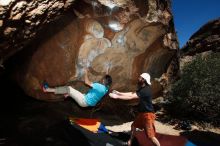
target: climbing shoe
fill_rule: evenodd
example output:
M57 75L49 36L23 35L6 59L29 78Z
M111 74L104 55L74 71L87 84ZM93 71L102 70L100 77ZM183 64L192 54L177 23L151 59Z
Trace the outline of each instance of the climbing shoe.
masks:
M48 83L45 81L44 80L42 87L43 91L46 92L47 92L47 90L49 87Z

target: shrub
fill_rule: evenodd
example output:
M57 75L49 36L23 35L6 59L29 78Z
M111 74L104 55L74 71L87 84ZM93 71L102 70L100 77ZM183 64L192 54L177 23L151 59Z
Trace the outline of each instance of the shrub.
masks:
M219 122L220 116L220 53L215 53L205 56L207 57L198 56L190 63L183 68L183 71L180 79L172 85L170 94L169 98L169 109L176 114L182 117L190 117L196 119L207 121L211 121L218 120Z

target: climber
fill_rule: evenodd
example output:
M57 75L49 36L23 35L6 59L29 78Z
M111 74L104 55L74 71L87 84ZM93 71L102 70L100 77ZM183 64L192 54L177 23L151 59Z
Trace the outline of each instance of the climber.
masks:
M152 93L150 87L151 84L150 79L150 75L147 73L142 73L138 79L138 88L136 92L121 92L114 90L113 91L113 92L109 94L110 97L116 99L128 100L133 99L140 99L139 101L138 110L139 112L133 123L131 127L131 136L128 142L127 141L127 145L131 146L131 143L133 139L136 128L142 129L144 130L146 135L152 142L155 146L160 146L160 144L158 140L155 136L155 125L154 127L155 116L153 107L152 102Z
M55 94L64 94L65 96L69 96L75 100L81 107L96 106L96 105L105 95L108 91L111 85L112 81L112 79L110 75L106 74L102 79L100 83L96 82L91 82L88 77L88 68L84 69L84 83L91 88L90 89L86 94L81 93L81 92L75 89L70 86L63 86L52 88L48 86L48 85L44 83L42 87L44 92L51 92Z

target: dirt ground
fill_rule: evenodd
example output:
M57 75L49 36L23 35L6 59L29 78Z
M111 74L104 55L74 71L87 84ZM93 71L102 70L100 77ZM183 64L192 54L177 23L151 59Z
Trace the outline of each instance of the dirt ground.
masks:
M183 130L177 130L175 129L175 125L171 125L163 123L159 121L155 121L155 124L156 130L158 133L170 135L179 135L183 132L185 131ZM132 121L128 122L127 122L120 125L108 126L107 127L106 125L107 129L109 129L116 132L129 132L130 130L130 126L131 128ZM215 133L220 134L220 128L203 129L201 127L194 125L192 125L192 130L189 131L197 130L211 132Z

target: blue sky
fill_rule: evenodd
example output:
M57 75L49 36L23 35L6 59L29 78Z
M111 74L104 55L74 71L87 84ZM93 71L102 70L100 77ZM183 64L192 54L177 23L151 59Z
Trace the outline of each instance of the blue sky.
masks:
M202 26L210 20L220 17L220 0L172 0L172 9L174 17L174 21L179 41L181 47L186 43L193 33L194 33Z

